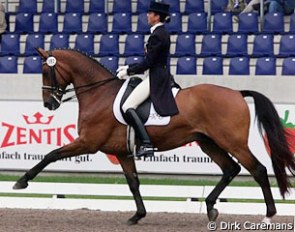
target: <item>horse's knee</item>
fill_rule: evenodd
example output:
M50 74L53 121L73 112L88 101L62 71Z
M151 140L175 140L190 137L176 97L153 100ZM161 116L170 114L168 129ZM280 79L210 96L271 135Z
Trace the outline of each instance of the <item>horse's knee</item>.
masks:
M139 181L137 177L137 176L130 177L128 174L125 174L126 178L127 181L131 192L134 193L138 191L139 191Z
M255 180L260 184L266 184L268 182L267 175L267 171L266 167L261 164L258 164L254 170L253 170L252 174Z

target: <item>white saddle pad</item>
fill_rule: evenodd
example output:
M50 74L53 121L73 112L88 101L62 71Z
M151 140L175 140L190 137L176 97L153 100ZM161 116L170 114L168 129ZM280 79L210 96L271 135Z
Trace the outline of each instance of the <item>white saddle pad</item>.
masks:
M113 111L116 119L121 123L127 125L127 124L123 117L121 112L120 107L121 100L125 92L129 82L129 79L125 81L118 93L114 102L113 107ZM164 126L169 124L171 118L170 116L164 117L160 116L156 111L154 107L153 102L151 105L149 118L145 124L146 126L155 125ZM175 98L179 90L178 88L172 88L173 95Z

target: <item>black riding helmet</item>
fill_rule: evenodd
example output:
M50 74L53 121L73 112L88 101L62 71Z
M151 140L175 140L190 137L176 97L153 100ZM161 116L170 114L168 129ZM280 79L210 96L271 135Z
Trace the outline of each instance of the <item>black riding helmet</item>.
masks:
M148 10L148 12L152 12L156 13L160 15L161 22L164 22L169 23L170 21L170 16L169 11L170 5L168 4L166 4L159 0L158 1L154 0L156 1L151 1L150 6Z

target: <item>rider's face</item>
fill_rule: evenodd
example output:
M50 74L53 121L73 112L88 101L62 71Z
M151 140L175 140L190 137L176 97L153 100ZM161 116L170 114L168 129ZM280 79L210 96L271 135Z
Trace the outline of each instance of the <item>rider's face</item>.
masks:
M160 18L159 14L157 14L154 12L148 12L147 15L148 24L152 26L159 22L160 22Z

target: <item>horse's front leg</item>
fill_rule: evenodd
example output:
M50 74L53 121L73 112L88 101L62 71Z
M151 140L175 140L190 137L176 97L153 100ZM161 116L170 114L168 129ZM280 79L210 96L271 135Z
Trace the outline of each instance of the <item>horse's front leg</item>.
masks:
M28 181L29 181L35 178L45 167L51 163L64 158L76 156L83 154L90 153L87 145L82 139L78 138L75 141L63 147L54 150L47 154L42 161L41 161L31 169L24 174L15 184L12 189L23 189L27 187L28 185Z
M117 156L119 160L125 175L127 182L132 193L135 201L137 210L134 216L133 216L127 221L128 225L132 225L137 224L139 220L146 216L146 211L139 189L140 183L138 177L137 171L135 165L134 159L132 158L127 158L126 154L121 156Z

